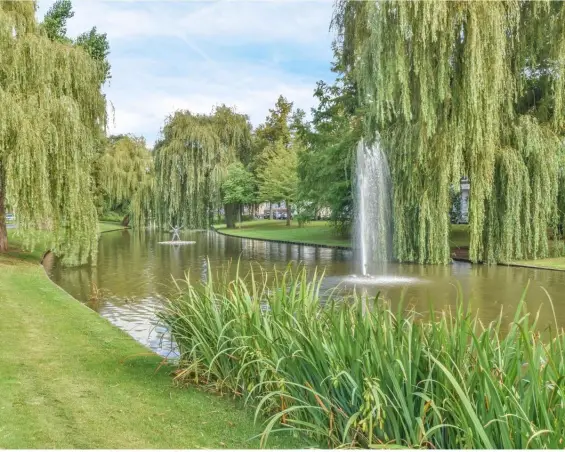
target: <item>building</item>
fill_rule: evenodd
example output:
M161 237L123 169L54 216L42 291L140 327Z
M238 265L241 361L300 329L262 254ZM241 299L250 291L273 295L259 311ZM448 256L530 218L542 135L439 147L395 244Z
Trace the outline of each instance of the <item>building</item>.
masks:
M452 203L450 218L451 216L451 222L455 224L467 224L469 219L469 205L470 183L468 178L462 178L460 182L460 189L459 193L454 194L452 199L453 205Z

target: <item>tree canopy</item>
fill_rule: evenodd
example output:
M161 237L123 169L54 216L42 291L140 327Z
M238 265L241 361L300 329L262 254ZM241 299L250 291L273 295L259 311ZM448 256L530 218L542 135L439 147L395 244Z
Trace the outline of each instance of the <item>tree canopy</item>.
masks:
M17 213L19 229L23 233L46 227L54 232L53 250L69 261L84 261L96 250L97 230L97 216L93 201L90 174L96 140L106 123L106 101L100 90L99 66L84 50L48 38L35 20L35 2L1 0L0 8L0 209L7 200ZM0 218L0 251L6 250L7 243L3 212Z
M241 162L235 162L228 167L226 176L221 185L222 191L223 204L250 204L255 201L255 186L253 176L243 165Z
M72 4L70 0L56 0L47 12L40 26L51 40L67 44L73 44L82 47L100 66L100 81L103 85L111 76L110 72L111 68L108 58L110 48L106 33L98 33L96 26L89 31L83 33L74 40L67 35L67 21L75 16L72 8Z
M153 176L152 171L153 161L152 156L147 148L144 138L131 135L110 138L106 149L97 162L100 186L103 190L107 210L119 210L127 214L133 214L136 220L140 216L140 212L133 211L131 202L139 189L147 183L146 179Z
M194 114L188 111L178 111L168 118L162 131L162 137L155 147L155 191L158 221L159 225L164 226L175 224L193 228L204 228L209 226L211 213L214 203L220 204L220 187L228 165L235 161L237 154L250 144L251 127L247 116L238 113L226 106L216 107L210 115Z
M366 114L366 135L371 139L380 139L387 150L393 181L394 213L394 250L398 260L446 264L449 260L449 234L450 186L458 186L462 176L468 176L471 184L469 214L471 239L470 256L472 261L495 262L544 257L550 253L547 230L555 229L558 220L557 201L563 189L560 179L565 98L565 4L561 2L473 2L461 1L439 2L411 2L388 0L369 2L339 0L333 17L343 64L354 76Z
M221 191L225 214L226 223L227 227L231 228L235 226L235 212L241 212L241 206L251 204L256 201L256 182L252 173L246 169L240 161L236 161L228 166L225 177L221 185Z
M318 82L314 94L318 101L318 105L312 109L312 120L307 123L299 121L295 126L298 131L298 137L305 148L298 156L299 160L298 169L300 198L312 203L316 209L329 208L334 229L340 234L345 235L350 232L353 216L352 179L354 150L362 134L362 117L358 107L358 99L353 78L340 64L339 55L336 54L336 62L331 69L338 75L334 83L330 85L322 81Z
M287 208L287 224L290 223L290 210L291 203L295 201L297 196L298 176L297 172L298 154L298 144L296 143L287 148L282 140L271 144L265 149L258 174L259 186L259 195L260 199L272 201L285 201Z

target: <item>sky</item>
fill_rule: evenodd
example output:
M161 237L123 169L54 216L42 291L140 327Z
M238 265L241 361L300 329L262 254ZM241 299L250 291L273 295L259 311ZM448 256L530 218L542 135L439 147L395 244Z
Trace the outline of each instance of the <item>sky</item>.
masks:
M167 116L178 109L187 109L196 113L210 113L213 107L222 103L237 107L238 112L248 114L254 127L263 122L280 94L307 112L316 104L313 94L317 80L331 81L335 78L330 69L332 57L331 44L333 35L329 28L333 7L333 0L214 0L202 1L180 0L73 0L74 14L67 27L68 35L73 38L96 25L99 32L106 32L110 43L111 79L103 89L112 105L110 134L131 133L144 136L149 146L153 145ZM41 19L55 0L39 0L38 18Z

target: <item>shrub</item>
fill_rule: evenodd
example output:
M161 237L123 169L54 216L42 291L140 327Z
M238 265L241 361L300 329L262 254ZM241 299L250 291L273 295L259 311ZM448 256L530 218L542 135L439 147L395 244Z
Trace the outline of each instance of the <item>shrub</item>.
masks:
M536 321L525 311L524 298L520 302L514 321L503 334L502 317L488 325L482 325L459 296L455 312L432 312L428 320L412 310L405 310L401 300L395 312L379 296L373 299L359 294L345 295L337 290L324 294L319 293L322 276L288 268L272 274L238 276L231 280L225 276L194 284L189 281L182 295L169 302L163 315L181 352L179 380L204 385L215 391L237 395L255 406L257 415L267 415L262 441L275 429L292 429L330 447L390 447L395 446L427 448L562 448L565 423L565 376L564 333L548 331L544 341L536 330Z

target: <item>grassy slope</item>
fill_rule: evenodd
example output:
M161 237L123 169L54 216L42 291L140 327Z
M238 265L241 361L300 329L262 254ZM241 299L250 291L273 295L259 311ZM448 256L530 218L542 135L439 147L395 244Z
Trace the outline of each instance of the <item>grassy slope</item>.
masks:
M246 441L260 431L253 424L252 413L242 410L228 400L190 388L175 388L172 382L170 366L157 370L161 360L116 327L66 294L49 280L36 260L42 253L29 254L27 263L20 258L26 255L15 250L0 258L0 395L0 448L224 448L258 447L258 440ZM281 438L271 446L282 445ZM283 446L291 446L287 440Z

